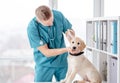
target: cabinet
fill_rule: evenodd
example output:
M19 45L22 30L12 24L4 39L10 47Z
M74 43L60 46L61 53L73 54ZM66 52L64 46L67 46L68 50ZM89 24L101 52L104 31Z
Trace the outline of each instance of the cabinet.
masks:
M120 17L118 16L116 17L97 17L89 19L86 20L86 46L87 44L86 52L86 56L92 57L91 58L91 62L93 63L100 73L102 77L103 81L103 83L105 82L106 83L120 83Z

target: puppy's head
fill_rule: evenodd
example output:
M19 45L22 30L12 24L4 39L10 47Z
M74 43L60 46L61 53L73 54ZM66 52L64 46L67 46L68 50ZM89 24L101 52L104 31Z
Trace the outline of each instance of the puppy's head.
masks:
M71 48L74 53L78 53L82 51L83 51L86 46L83 40L78 37L74 37L70 42L70 44Z
M70 43L70 46L73 52L74 53L78 53L82 51L83 51L86 46L83 40L78 37L75 37L75 32L73 30L69 30L69 28L66 32L66 36Z

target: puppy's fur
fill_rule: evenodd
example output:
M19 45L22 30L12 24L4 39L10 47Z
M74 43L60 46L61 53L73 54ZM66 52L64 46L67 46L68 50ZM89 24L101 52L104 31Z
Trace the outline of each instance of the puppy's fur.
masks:
M73 83L102 83L101 77L99 73L95 67L93 65L83 54L79 55L77 55L78 53L83 52L83 51L86 46L84 42L78 37L73 36L75 35L70 34L70 30L67 34L67 38L68 37L70 42L71 48L74 54L70 54L68 57L68 69L66 77L64 80L61 81L64 83L72 83L73 80L76 74L80 75L83 79L82 81L76 81ZM78 56L73 56L76 55Z

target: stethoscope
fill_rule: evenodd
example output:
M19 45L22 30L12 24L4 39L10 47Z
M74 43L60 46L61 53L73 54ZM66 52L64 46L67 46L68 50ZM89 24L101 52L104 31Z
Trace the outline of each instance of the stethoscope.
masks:
M56 30L55 31L55 26L52 27L52 26L48 28L48 33L50 41L50 47L53 48L55 47L55 40L54 42L55 38L55 34ZM53 30L52 31L52 29L53 29Z
M55 27L53 26L54 27L50 26L48 29L48 34L51 42L52 41L55 39ZM53 27L53 31L52 29ZM51 33L51 34L50 35L50 33Z
M56 31L55 26L50 26L45 28L48 28L47 33L49 37L49 41L51 42L49 42L50 48L54 48L55 46L55 40L54 42L55 38L55 35ZM38 25L37 29L38 27L38 32L40 39L40 44L43 44L42 37L40 31L41 27L40 29ZM52 29L53 29L53 30L52 31Z

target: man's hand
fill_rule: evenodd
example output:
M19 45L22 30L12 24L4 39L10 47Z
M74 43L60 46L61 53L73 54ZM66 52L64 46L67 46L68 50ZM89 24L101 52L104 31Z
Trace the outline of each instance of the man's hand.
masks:
M67 47L68 52L74 54L77 52L73 50L69 47Z

